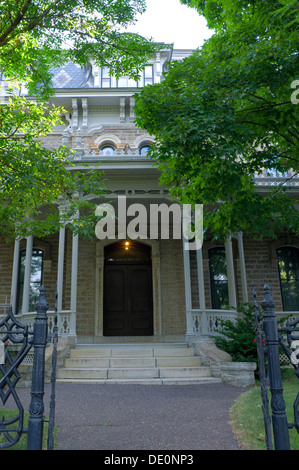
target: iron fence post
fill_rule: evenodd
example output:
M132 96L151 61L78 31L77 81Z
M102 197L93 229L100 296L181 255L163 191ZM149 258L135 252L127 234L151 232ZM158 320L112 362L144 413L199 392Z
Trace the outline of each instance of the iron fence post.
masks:
M263 320L265 336L268 353L268 368L271 398L272 420L273 433L275 449L278 450L289 450L290 448L288 426L283 395L283 391L280 367L279 358L279 344L278 333L275 309L275 304L271 296L269 285L264 285L264 298L262 304L263 312L264 310Z
M42 450L44 412L44 404L43 400L44 394L45 357L45 350L47 343L48 328L47 311L49 306L45 294L45 287L41 285L39 298L36 306L37 310L37 314L35 319L33 339L34 356L32 377L31 400L29 410L27 450Z
M56 288L55 297L55 312L53 332L53 347L52 364L51 385L51 389L50 410L49 415L48 438L48 450L53 450L54 445L53 432L54 434L55 412L55 396L56 376L57 354L58 331L57 322L57 299L58 297L57 290Z
M255 325L256 341L257 353L259 369L260 382L262 402L262 409L264 418L265 430L265 439L267 450L273 450L272 440L271 425L271 420L269 410L269 404L267 390L267 378L265 368L265 359L261 327L261 323L260 315L256 299L256 294L254 289L253 293L254 301L254 311Z

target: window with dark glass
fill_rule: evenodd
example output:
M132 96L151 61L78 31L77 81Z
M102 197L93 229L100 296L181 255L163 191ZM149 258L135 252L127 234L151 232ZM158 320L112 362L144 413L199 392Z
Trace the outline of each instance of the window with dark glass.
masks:
M44 252L41 250L33 249L32 253L32 257L30 279L29 304L29 311L35 311L36 305L39 295L39 289L42 283L43 267ZM17 312L20 313L22 309L23 292L24 282L25 267L26 255L26 250L22 250L20 253L20 259L18 279L18 297Z
M228 292L228 284L226 262L225 249L221 247L209 249L209 259L210 281L212 307L212 309L222 309L227 307L229 303Z
M299 311L299 249L290 246L277 249L278 265L280 281L282 301L284 311Z
M113 243L105 248L105 264L151 264L151 247L147 245L129 240L124 241L118 242Z

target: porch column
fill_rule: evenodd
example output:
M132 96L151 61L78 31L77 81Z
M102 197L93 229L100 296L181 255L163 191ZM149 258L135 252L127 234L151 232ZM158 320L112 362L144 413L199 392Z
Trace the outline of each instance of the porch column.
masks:
M64 227L60 227L59 236L59 244L58 261L57 282L57 309L60 313L62 309L63 287L64 262L65 240L65 227L63 226Z
M76 321L77 299L77 286L78 264L78 235L73 232L72 245L72 261L71 284L71 308L70 331L70 336L76 336Z
M22 310L22 314L28 313L29 311L29 304L30 286L31 268L32 260L33 240L33 236L31 235L26 238L26 250L25 267L24 278L23 295Z
M234 267L233 256L232 244L231 237L230 237L226 240L225 245L226 262L227 266L228 285L229 305L232 307L237 307L236 292Z
M207 318L205 301L204 280L203 264L202 251L202 247L196 251L197 269L198 281L199 303L199 307L202 313L201 314L201 335L208 335L208 322Z
M247 303L248 301L248 295L247 282L246 273L245 258L244 254L243 237L243 233L239 233L238 236L238 244L240 263L241 278L242 290L243 298L243 302Z
M193 326L192 311L191 313L192 307L191 286L190 263L189 250L185 248L185 243L189 243L183 239L183 249L184 271L185 291L186 313L186 336L194 335Z
M12 275L11 292L10 303L12 307L12 310L14 315L16 314L17 306L17 297L18 275L19 269L20 247L20 243L21 237L18 237L15 239L14 250L13 266Z

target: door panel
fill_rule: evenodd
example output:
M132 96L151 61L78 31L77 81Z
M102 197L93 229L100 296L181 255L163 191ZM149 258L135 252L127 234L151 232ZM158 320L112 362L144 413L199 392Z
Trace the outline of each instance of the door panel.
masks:
M153 335L153 329L152 283L151 265L105 265L104 280L104 335L109 336L130 336Z
M108 311L115 312L122 312L125 308L126 303L125 298L126 289L125 288L125 273L121 267L117 269L114 268L113 270L109 269L106 272L105 278L106 284L106 306Z
M152 306L152 291L151 268L150 266L129 266L128 273L130 289L130 306L129 319L132 331L137 335L147 334L152 334L152 316L153 311ZM148 333L144 332L149 331Z

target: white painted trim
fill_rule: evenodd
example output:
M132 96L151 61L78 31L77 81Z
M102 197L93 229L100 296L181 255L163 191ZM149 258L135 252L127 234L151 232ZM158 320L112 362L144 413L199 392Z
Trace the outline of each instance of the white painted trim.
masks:
M33 240L33 236L31 235L26 238L26 250L25 267L24 278L23 293L22 310L22 314L27 313L29 310L29 298L30 284L31 268L32 260Z
M228 284L229 303L230 307L238 308L237 307L236 291L235 278L234 263L231 237L229 237L225 243L225 252L227 268Z

